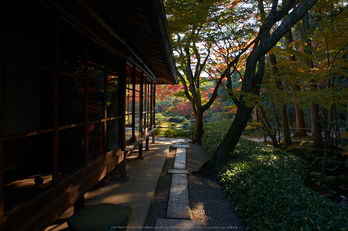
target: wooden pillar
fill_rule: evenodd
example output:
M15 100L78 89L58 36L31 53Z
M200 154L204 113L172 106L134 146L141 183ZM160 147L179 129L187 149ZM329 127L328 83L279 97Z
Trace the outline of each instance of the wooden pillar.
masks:
M54 67L55 69L53 75L53 120L54 130L53 134L52 157L52 169L53 167L52 176L52 183L54 187L55 192L55 196L59 196L59 34L60 18L58 14L56 14L55 42L55 48Z
M118 122L120 130L119 138L119 142L121 149L123 159L121 163L120 164L120 171L121 177L126 177L126 154L125 147L126 149L125 138L125 134L126 136L125 129L125 113L126 93L126 73L127 63L125 58L124 58L121 63L121 68L119 76L119 105L120 118L119 116Z
M149 136L146 140L145 151L151 150L149 148Z
M153 90L151 94L152 94L152 103L153 101L152 105L153 109L152 109L153 125L152 123L153 128L156 128L156 119L155 115L156 111L156 83L154 83L153 86ZM155 143L155 131L152 136L152 143Z
M103 140L103 153L104 163L106 163L107 143L108 134L107 133L107 96L108 92L107 83L107 79L108 61L108 50L106 49L103 51L105 52L104 63L104 108L103 112L104 111L103 132L104 137Z
M84 195L79 199L78 199L74 205L74 213L77 213L84 209L85 205Z
M4 230L4 224L3 220L4 216L4 210L3 183L3 170L4 166L3 159L3 123L4 125L3 116L3 86L3 72L4 74L3 67L3 53L4 47L3 49L4 39L4 22L1 17L0 22L0 97L0 127L0 180L0 230Z
M152 135L152 144L155 144L155 131Z
M152 83L150 87L151 80L148 79L147 81L146 90L146 125L147 131L150 131L152 127L152 91ZM151 150L149 148L149 138L148 136L146 140L145 151Z
M132 141L135 142L136 140L136 135L138 134L135 134L135 103L135 96L136 80L136 69L137 68L133 67L132 78Z
M146 133L147 129L147 99L146 101L147 97L147 77L146 79L144 75L143 76L143 111L142 109L143 115L143 131L142 135L143 137Z
M140 80L140 93L139 98L140 96L139 103L140 103L139 108L139 128L141 136L141 139L144 135L143 120L143 109L144 91L143 87L144 81L144 75L145 74L141 73ZM143 146L142 141L139 145L139 149L138 158L143 158L142 151L143 153Z
M84 129L84 163L86 170L86 174L88 174L88 164L89 158L88 160L89 152L89 134L88 136L89 131L89 127L88 120L89 120L88 115L88 89L89 81L88 79L89 75L88 71L89 47L89 39L87 35L86 34L85 47L85 52L86 50L85 57L85 65L84 63L85 68L84 75L85 79L84 92L84 124L85 122Z
M151 85L149 95L150 99L149 97L150 103L150 129L152 130L154 127L154 113L153 115L154 110L153 97L154 97L153 93L154 89L154 85L151 81Z

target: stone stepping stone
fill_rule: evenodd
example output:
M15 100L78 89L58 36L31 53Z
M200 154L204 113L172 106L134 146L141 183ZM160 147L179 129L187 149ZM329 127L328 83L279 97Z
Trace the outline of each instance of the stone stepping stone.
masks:
M169 198L167 210L167 218L186 219L191 219L191 212L189 206L188 188L187 181L187 175L185 174L173 174L172 176L172 180Z
M171 147L176 148L189 148L190 146L191 145L181 144L175 144Z
M186 169L186 149L184 148L177 148L175 158L174 165L174 169Z
M116 230L122 230L126 231L127 227L130 217L132 209L130 206L104 203L99 204L85 205L85 208L68 219L68 225L71 230L78 231L92 231L97 230L101 231Z
M170 143L172 143L172 145L177 144L184 143L188 142L184 139L176 139L178 140L174 140Z
M189 171L186 169L169 169L168 172L170 174L189 174Z
M189 231L204 230L204 222L201 220L191 220L173 219L157 219L156 222L154 229L156 231L179 230L178 231L182 230Z

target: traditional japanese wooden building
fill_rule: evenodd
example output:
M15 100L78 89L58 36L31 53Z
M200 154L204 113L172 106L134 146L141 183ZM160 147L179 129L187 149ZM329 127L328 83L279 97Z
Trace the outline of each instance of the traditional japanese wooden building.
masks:
M72 205L83 204L83 195L112 170L117 166L125 174L125 155L139 144L148 141L155 128L155 92L156 84L177 83L174 62L163 4L161 0L10 0L0 4L1 17L0 22L0 163L0 230L42 230Z

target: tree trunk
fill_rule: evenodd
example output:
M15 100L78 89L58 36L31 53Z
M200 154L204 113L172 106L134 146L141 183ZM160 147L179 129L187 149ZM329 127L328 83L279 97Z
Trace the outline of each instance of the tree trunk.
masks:
M287 146L291 144L291 137L290 133L288 116L286 107L284 104L281 110L282 126L283 130L284 142L285 146ZM277 62L276 63L276 58L274 54L270 54L269 57L270 57L270 61L272 66L273 74L276 75L278 74L278 70L276 66ZM276 83L277 89L281 89L282 84L280 80L276 81Z
M278 143L276 138L276 134L273 133L270 125L267 118L261 105L257 105L258 108L260 112L261 116L262 119L264 123L263 123L266 130L270 136L272 140L273 145L276 149L278 147Z
M196 110L195 113L195 131L194 136L192 142L197 144L200 145L202 144L202 137L204 129L203 126L203 114L200 110Z
M307 131L306 133L305 127L304 114L302 108L301 110L298 104L295 104L296 121L296 127L297 135L302 136L307 136Z
M346 105L346 121L348 125L348 102ZM348 78L346 77L344 78L345 80L346 85L348 85Z
M195 45L190 48L192 48L197 59L196 68L195 67L196 72L194 73L191 68L191 55L189 46L183 47L186 54L186 60L187 64L185 69L185 73L187 77L185 80L184 76L177 70L177 75L181 81L184 88L184 93L186 97L191 103L193 110L195 118L195 131L193 141L194 143L201 144L201 141L204 130L203 125L203 113L210 108L213 103L218 95L218 90L223 77L222 75L217 81L214 90L208 102L203 105L202 104L200 88L200 84L199 77L209 57L209 54L205 57L203 63L200 62L200 55L198 49ZM188 79L188 86L186 83Z
M301 110L298 104L295 104L296 123L296 129L297 135L302 136L306 136L307 134L305 128L304 114L302 108ZM289 47L293 40L292 37L292 33L290 29L285 35L286 47L290 48ZM294 55L289 55L288 58L289 61L296 61L296 59ZM294 91L300 91L300 88L298 84L296 83L295 82Z
M281 125L280 124L278 118L278 113L274 103L272 103L273 113L275 121L277 125L277 129L278 133L279 142L281 141L280 130Z
M247 125L249 118L253 110L253 107L248 107L244 104L241 104L237 111L236 115L232 123L223 140L219 145L216 150L211 157L211 159L203 164L199 170L192 174L199 174L206 177L216 177L217 172L216 171L216 167L218 167L218 164L222 162L232 152L236 146L244 130Z
M323 141L321 131L321 126L319 112L319 105L316 105L313 101L312 104L312 108L311 112L312 122L312 138L314 146L319 147L323 147ZM309 30L309 17L307 12L303 18L303 24L304 30L305 32ZM305 49L305 53L308 55L312 55L312 51L311 50L312 46L311 41L310 39L307 39L307 45ZM312 68L314 68L314 65L312 60L308 59L307 61L307 65ZM312 84L311 88L312 90L316 90L317 86L313 84Z
M322 192L324 189L324 179L326 174L325 171L327 163L328 147L328 138L329 140L328 131L328 115L327 109L322 108L324 109L322 109L324 116L324 123L325 129L324 127L325 139L325 143L324 147L325 147L324 155L322 165L320 181L319 188L319 192Z
M285 146L287 146L291 144L292 143L291 138L289 126L288 116L286 107L285 104L281 110L282 124L283 129L284 141Z
M319 105L317 105L312 102L312 109L311 113L312 121L312 137L313 143L315 147L323 147L323 140L321 132L321 127L319 111Z
M328 133L328 139L329 143L328 141L329 148L332 152L333 151L334 139L334 131L333 131L334 129L332 125L333 121L333 112L334 106L333 103L330 107L329 111L328 122L328 129L327 127Z

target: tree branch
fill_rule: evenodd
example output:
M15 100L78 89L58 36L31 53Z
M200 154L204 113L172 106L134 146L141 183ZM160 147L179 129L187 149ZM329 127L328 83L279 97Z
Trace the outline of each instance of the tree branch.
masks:
M270 36L270 37L263 42L262 45L258 46L253 52L255 52L255 58L257 59L268 52L284 35L284 31L289 31L293 25L301 19L306 13L309 10L316 4L318 0L303 0L284 20L281 24ZM276 15L275 19L279 19L278 21L286 15L291 8L294 2L293 0L287 2L281 11L277 12L277 17ZM267 27L273 26L273 24L269 25L267 21ZM273 23L277 22L274 19Z
M193 100L190 94L189 93L188 87L187 87L185 79L178 70L177 73L179 77L182 82L182 84L184 88L184 93L191 103Z

